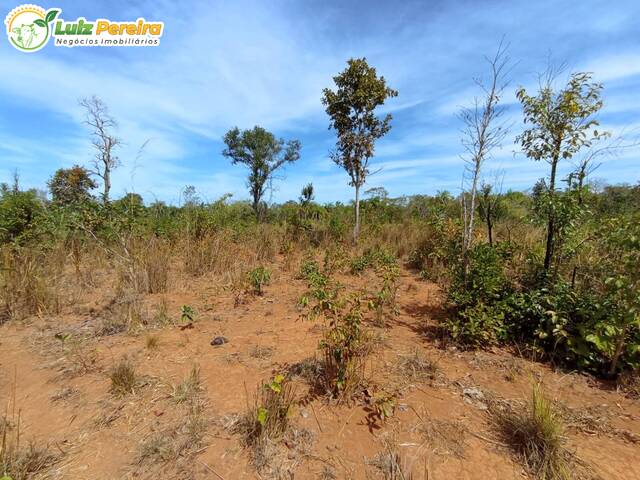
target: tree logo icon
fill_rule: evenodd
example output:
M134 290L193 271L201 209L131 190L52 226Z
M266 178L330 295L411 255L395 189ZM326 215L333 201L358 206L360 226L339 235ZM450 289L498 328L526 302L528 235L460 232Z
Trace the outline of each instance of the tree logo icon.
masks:
M18 50L29 53L37 51L43 48L46 44L51 36L52 29L50 25L60 12L59 8L46 10L38 5L26 4L15 8L6 16L5 21L7 35L10 43Z

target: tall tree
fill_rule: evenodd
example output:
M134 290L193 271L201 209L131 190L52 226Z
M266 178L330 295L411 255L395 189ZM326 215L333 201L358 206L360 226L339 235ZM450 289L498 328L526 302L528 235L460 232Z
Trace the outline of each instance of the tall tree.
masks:
M48 183L53 202L59 205L77 205L87 201L92 198L90 191L98 186L90 176L90 172L85 168L77 165L75 165L67 169L62 168L57 170Z
M499 105L500 99L508 84L508 68L509 58L506 54L506 46L501 42L494 57L487 59L490 71L488 83L479 79L474 80L483 92L482 98L475 97L473 106L462 109L458 116L464 124L462 144L466 152L465 160L466 164L463 180L464 189L461 197L463 214L463 241L462 250L465 276L468 268L468 250L472 246L475 214L477 202L477 190L483 164L491 154L492 150L499 146L508 132L508 128L501 119L505 109Z
M233 164L244 164L249 170L247 184L253 200L252 205L257 218L262 219L264 212L262 201L264 194L271 185L276 171L286 164L296 162L300 157L301 143L297 140L291 140L285 143L284 139L277 139L272 133L256 125L253 129L241 131L236 127L228 131L224 137L224 141L227 147L222 153L226 157L231 158Z
M354 241L357 241L360 230L360 189L365 182L369 172L368 168L369 160L374 156L375 141L385 135L390 129L391 114L387 114L384 118L378 118L375 114L376 107L383 105L387 98L398 96L398 92L388 87L383 76L378 77L374 67L369 66L365 58L348 60L346 69L332 79L337 87L335 91L328 88L324 88L322 102L330 119L330 127L336 131L337 139L335 150L331 154L332 160L347 171L351 179L350 185L355 188L355 224L353 232Z
M545 194L547 225L544 265L545 274L549 273L555 251L555 239L558 228L556 210L557 197L556 193L557 169L560 161L570 159L584 147L590 147L596 140L609 135L605 132L600 132L595 128L600 124L593 117L602 107L601 93L602 85L592 81L591 73L579 72L571 74L566 85L558 91L554 90L554 84L559 72L549 68L547 72L540 77L539 91L534 95L529 95L524 88L517 89L516 95L523 108L525 125L532 125L520 134L517 138L527 156L535 161L545 160L550 164L550 172L549 181L542 186Z
M94 95L90 98L85 98L80 101L80 105L85 109L85 124L91 128L91 134L93 138L93 144L96 150L95 156L92 162L92 169L90 172L101 179L103 183L103 188L102 199L104 204L109 203L109 194L111 187L111 172L121 164L118 158L113 151L121 144L121 140L111 132L117 127L117 123L113 117L109 114L107 106L101 99Z

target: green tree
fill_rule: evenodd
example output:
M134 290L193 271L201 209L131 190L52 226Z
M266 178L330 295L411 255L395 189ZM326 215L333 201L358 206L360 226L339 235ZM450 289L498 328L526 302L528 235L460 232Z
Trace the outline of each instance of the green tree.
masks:
M43 213L43 205L42 201L35 190L21 191L17 189L2 188L0 196L0 243L15 241L25 237L33 230L36 225L38 218Z
M385 135L390 129L391 114L387 114L384 118L378 118L375 114L376 107L383 105L387 98L396 97L398 92L388 87L383 76L378 77L374 67L369 66L365 58L348 60L346 69L332 79L337 87L335 91L328 88L324 88L322 102L330 119L330 127L336 131L337 139L335 150L331 154L332 160L347 171L351 179L350 185L355 188L355 224L353 233L354 241L358 239L360 228L360 189L365 182L369 172L368 168L369 160L374 156L375 141Z
M48 183L48 187L54 203L60 205L66 206L71 205L78 205L92 199L90 190L96 188L97 184L93 181L88 170L75 164L73 167L66 169L58 169Z
M309 183L303 187L301 191L301 195L299 199L301 204L303 205L307 205L311 203L313 201L314 197L314 188L312 183Z
M556 77L551 70L543 79L539 92L531 97L524 88L519 88L516 94L523 107L525 125L532 125L521 133L517 138L527 156L535 161L546 160L551 166L549 182L544 184L546 203L547 230L544 263L544 272L548 274L555 252L555 234L557 230L556 199L556 182L557 168L560 160L572 158L582 147L589 147L595 141L609 134L597 131L598 121L592 117L602 108L601 91L603 85L591 81L591 74L582 72L573 73L564 87L558 91L554 91L553 84Z
M228 131L223 139L227 147L222 153L226 157L231 158L233 164L243 164L250 170L247 183L252 199L252 206L256 216L259 220L263 217L265 209L262 203L262 199L274 178L274 173L285 164L297 161L300 157L301 143L297 140L291 140L285 143L284 139L277 139L272 133L256 125L253 129L241 131L236 127Z

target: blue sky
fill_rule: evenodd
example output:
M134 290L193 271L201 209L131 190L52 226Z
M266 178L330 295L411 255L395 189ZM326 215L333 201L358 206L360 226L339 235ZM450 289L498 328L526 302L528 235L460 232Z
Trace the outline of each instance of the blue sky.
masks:
M159 48L66 48L49 45L32 55L16 51L5 40L0 43L0 110L0 181L8 181L17 168L23 186L43 188L56 168L88 164L93 152L77 99L94 94L102 97L120 123L118 134L126 144L119 153L124 164L114 173L113 196L135 191L151 202L154 198L177 204L184 185L194 185L203 199L213 200L228 192L236 199L247 199L243 167L233 166L221 155L223 134L231 127L249 128L258 124L286 139L298 138L303 144L301 161L284 171L285 179L277 183L272 201L296 199L304 183L313 182L319 202L351 199L353 193L346 174L330 162L327 153L336 141L320 101L322 88L332 85L332 76L343 69L348 58L365 56L400 94L383 109L393 114L392 130L378 145L372 166L383 170L368 179L366 188L383 186L394 196L459 189L463 166L460 125L455 113L480 93L472 80L488 71L483 55L493 55L503 35L510 44L509 55L516 64L505 103L513 132L484 167L489 180L501 171L504 188L527 189L548 170L545 163L534 163L519 153L513 139L521 128L521 112L513 94L517 86L536 88L536 73L545 68L549 54L572 70L588 70L605 85L601 124L615 134L638 135L640 123L640 1L442 1L416 2L284 1L226 2L146 1L136 2L100 1L39 3L45 8L62 7L62 17L69 21L79 16L124 21L140 18L165 21L165 31ZM632 149L605 160L594 175L611 183L639 181L640 150ZM2 17L18 4L0 1ZM137 150L149 138L148 146L140 157Z

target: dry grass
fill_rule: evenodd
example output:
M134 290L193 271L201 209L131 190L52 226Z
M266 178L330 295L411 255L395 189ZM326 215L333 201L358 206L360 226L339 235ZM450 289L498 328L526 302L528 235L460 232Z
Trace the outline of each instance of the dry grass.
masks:
M112 369L109 374L109 377L111 381L111 385L110 392L116 396L123 396L127 394L134 393L138 380L133 364L124 356Z
M282 375L278 375L268 382L258 386L254 399L253 405L249 405L245 414L228 423L227 427L231 432L239 435L243 446L251 450L251 461L262 478L282 479L293 478L293 473L301 458L307 454L313 439L310 431L293 428L290 422L295 396L293 388L289 381Z
M402 377L412 382L420 381L433 380L437 377L439 370L438 363L426 357L417 349L408 354L399 354L397 363L396 364L396 370Z
M310 386L314 387L320 385L324 376L324 365L322 361L315 357L309 357L289 366L288 375L292 377L299 377L306 381Z
M383 451L377 454L374 458L367 461L366 463L376 468L379 474L386 480L413 480L418 478L413 475L407 458L402 456L398 447L395 441L386 438L383 439L384 447Z
M139 294L130 292L128 295L123 293L118 297L114 298L104 311L98 324L95 331L95 336L109 336L124 332L130 332L139 330L144 326L148 324L143 308L142 298Z
M627 372L620 374L617 384L617 388L623 392L630 398L635 399L640 399L640 370L635 370L637 371Z
M235 261L234 251L237 250L234 246L229 234L222 232L208 235L202 238L186 238L183 248L184 268L189 275L196 277L211 272L218 274L230 269Z
M145 347L149 350L153 350L158 348L159 346L160 340L158 336L153 334L150 334L145 337Z
M457 458L464 458L466 443L466 428L462 422L456 421L434 419L430 419L419 423L414 429L428 442L429 446L434 453L440 455L451 455Z
M173 387L172 398L177 404L194 402L198 397L203 389L201 384L200 369L196 363L192 368L187 376L178 384Z
M568 480L574 478L572 467L575 459L565 446L564 427L560 414L555 409L552 402L543 394L540 384L534 384L530 400L522 408L514 408L504 405L493 404L490 409L492 421L503 442L510 446L525 466L538 480Z
M249 356L256 359L263 360L269 359L273 354L275 350L273 347L268 346L254 345L249 351Z
M151 464L161 462L165 463L170 462L175 466L176 462L184 462L191 463L188 459L202 447L207 429L208 422L204 415L205 405L203 401L195 397L187 406L186 415L181 416L181 421L162 430L154 432L142 442L138 455L138 464Z
M169 270L171 258L171 251L169 246L165 242L156 239L152 240L142 256L141 263L144 270L144 282L146 292L153 294L166 292L168 284Z
M47 264L43 255L39 255L35 250L19 249L4 246L0 251L0 324L8 320L20 320L32 315L46 313L60 313L60 298L54 287L59 284L56 280L57 274L54 268L47 271Z
M21 443L21 414L19 410L17 414L13 413L10 419L7 413L0 420L0 474L3 475L2 479L8 478L12 480L27 480L45 471L59 460L58 456L50 452L48 448L40 447L30 441L25 447ZM12 386L13 404L15 406L15 382Z

